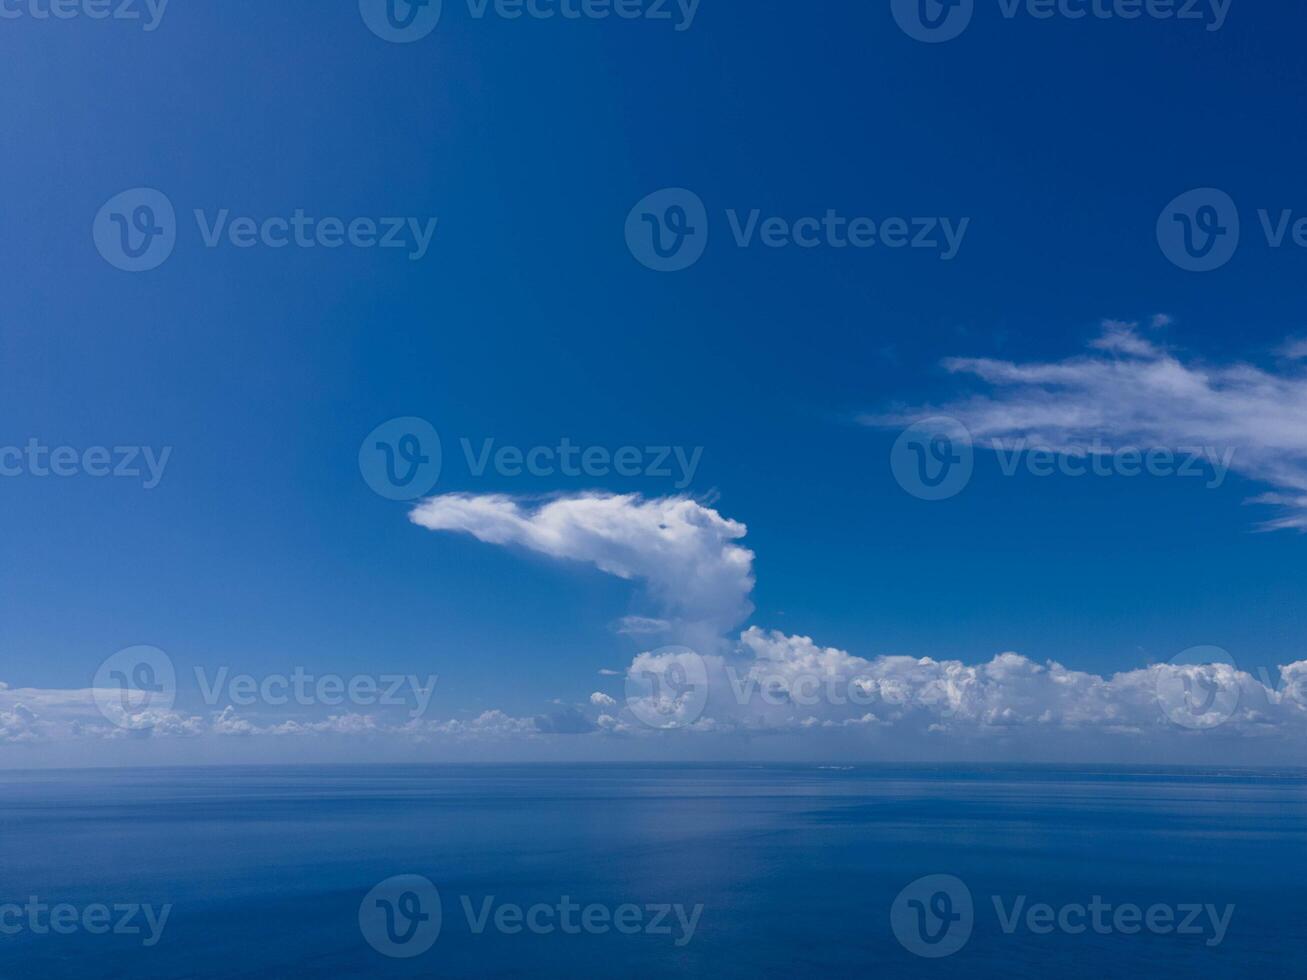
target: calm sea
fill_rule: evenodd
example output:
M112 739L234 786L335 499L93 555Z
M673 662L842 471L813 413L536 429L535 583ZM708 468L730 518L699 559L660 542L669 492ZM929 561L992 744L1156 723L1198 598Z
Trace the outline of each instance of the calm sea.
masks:
M0 773L0 977L188 977L792 977L796 976L1257 978L1307 975L1307 771L858 766L648 767L623 766L254 768Z

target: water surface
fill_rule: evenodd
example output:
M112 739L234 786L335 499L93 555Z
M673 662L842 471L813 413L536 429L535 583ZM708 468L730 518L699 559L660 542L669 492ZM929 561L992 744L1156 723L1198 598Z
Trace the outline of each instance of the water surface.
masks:
M0 773L0 902L173 906L157 945L146 948L140 935L0 934L0 977L236 978L410 976L524 977L635 976L791 977L797 975L925 977L1256 977L1304 974L1302 913L1307 877L1307 772L1293 771L859 766L620 766L236 768ZM1003 904L1111 904L1234 907L1225 935L1133 932L1004 931L992 896ZM616 930L473 932L463 909L464 895L474 910L511 905L639 906L643 925L651 924L650 906L703 906L691 937L668 913L671 934ZM924 959L896 939L889 914L897 895L918 878L936 874L955 876L975 900L969 940L948 958ZM395 875L422 875L439 890L439 935L423 954L400 960L378 954L359 928L359 906L376 884Z

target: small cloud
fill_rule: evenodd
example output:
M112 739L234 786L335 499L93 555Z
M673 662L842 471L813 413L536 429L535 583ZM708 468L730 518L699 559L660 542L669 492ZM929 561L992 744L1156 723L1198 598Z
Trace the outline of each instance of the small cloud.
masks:
M216 734L225 735L254 735L254 726L249 722L238 717L233 706L229 705L213 719L212 729Z
M587 734L596 731L596 725L574 706L563 710L535 718L535 727L541 734L570 735Z
M1160 352L1156 346L1139 336L1137 332L1137 324L1110 320L1103 323L1103 333L1090 344L1092 348L1109 352L1144 358L1156 358L1160 356Z
M671 625L667 620L663 619L639 616L627 616L618 621L616 632L626 635L652 635L666 632L670 629Z
M610 696L602 692L595 692L591 694L589 699L591 704L598 707L612 707L616 705L616 700Z
M1307 338L1294 338L1285 342L1277 351L1281 356L1291 360L1298 360L1307 359Z

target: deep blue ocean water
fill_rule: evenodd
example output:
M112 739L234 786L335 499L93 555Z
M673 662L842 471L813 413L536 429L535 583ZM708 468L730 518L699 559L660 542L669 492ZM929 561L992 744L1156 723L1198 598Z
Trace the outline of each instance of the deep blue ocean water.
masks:
M619 977L692 976L1085 977L1223 978L1307 975L1307 771L859 766L645 767L624 765L259 768L0 773L0 928L0 977ZM91 934L78 923L67 935L32 931L29 898L53 906L173 906L154 946L140 933ZM1110 926L1120 906L1171 908L1176 922L1207 905L1230 912L1219 942L1205 912L1178 935L1158 910L1154 929ZM897 938L890 910L914 899L919 950L939 953L942 932L970 927L956 952L939 959L920 956ZM1101 931L1064 929L1022 917L1033 905L1046 904L1072 928L1096 895L1108 908ZM425 950L405 960L378 953L360 925L360 905L368 905L373 939L385 913L394 949ZM429 895L407 887L370 896L373 886L396 875L425 877L440 895L437 935ZM512 906L540 906L536 932L496 929L493 916ZM936 887L910 884L931 874L963 882L974 904L971 916ZM561 897L592 911L591 929L562 930ZM657 906L703 907L690 936L671 912L655 924ZM468 923L463 896L477 914L489 907L492 917L479 933ZM621 933L611 925L618 906L628 906ZM1024 895L1014 928L1003 925Z

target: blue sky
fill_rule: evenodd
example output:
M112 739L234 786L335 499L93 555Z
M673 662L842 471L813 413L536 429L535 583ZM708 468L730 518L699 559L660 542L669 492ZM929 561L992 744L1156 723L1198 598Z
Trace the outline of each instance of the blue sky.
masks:
M1197 21L1008 17L984 1L957 40L925 45L899 29L886 2L817 10L770 2L701 5L687 30L667 21L479 17L447 0L437 29L413 44L389 44L368 30L354 2L221 7L171 0L154 31L135 21L17 17L0 22L4 194L0 255L9 285L0 301L0 445L173 447L157 488L131 479L4 477L0 680L15 690L84 690L108 655L140 643L166 650L182 676L177 703L200 717L192 670L439 674L432 710L444 719L592 710L595 691L622 700L622 677L645 640L614 631L622 617L666 615L644 584L536 549L423 530L360 478L361 441L390 418L423 417L441 434L445 460L435 494L688 496L746 527L755 575L750 624L869 658L898 654L979 665L1006 651L1102 676L1164 662L1199 644L1223 648L1247 671L1304 661L1304 540L1296 530L1257 533L1258 524L1294 510L1246 500L1294 488L1279 470L1303 463L1246 417L1232 448L1260 460L1211 489L1188 479L1007 477L983 449L967 489L942 503L905 494L889 464L898 429L858 421L943 405L958 413L985 384L943 365L954 356L1032 365L1139 355L1091 347L1107 320L1138 322L1134 337L1199 373L1250 363L1302 399L1304 372L1289 343L1307 333L1298 296L1307 250L1266 245L1256 211L1307 213L1301 126L1303 13L1234 1L1219 31ZM776 216L966 217L966 236L950 260L931 249L735 248L726 211ZM193 213L438 219L429 249L206 247ZM694 478L472 475L458 443L555 447L563 436L584 447L703 447ZM683 272L655 273L634 259L622 231L634 203L668 186L690 189L705 203L710 236L703 258ZM1210 186L1238 205L1244 237L1232 261L1211 273L1181 271L1158 248L1157 218L1178 194ZM177 210L177 246L158 269L129 274L104 261L90 231L102 204L137 186L159 189ZM0 748L6 766L68 759L50 746L17 740Z

